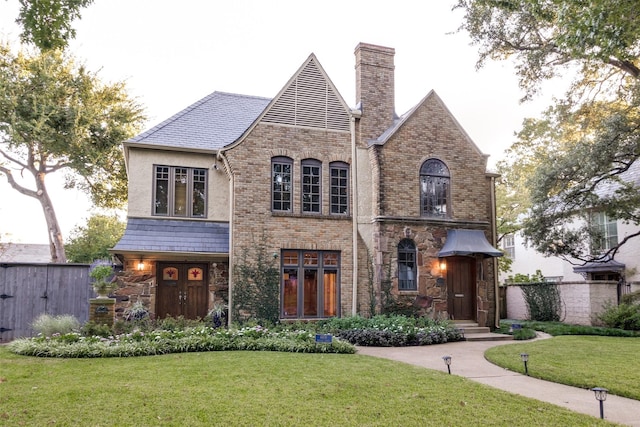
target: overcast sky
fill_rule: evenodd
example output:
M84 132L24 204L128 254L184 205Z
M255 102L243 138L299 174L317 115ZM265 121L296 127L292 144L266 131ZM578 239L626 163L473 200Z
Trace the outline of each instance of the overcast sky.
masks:
M314 53L347 103L355 107L354 49L360 41L395 48L396 112L405 113L431 90L435 90L480 149L490 156L490 166L501 157L525 117L536 116L548 102L544 99L522 105L518 102L522 95L510 63L490 63L482 70L476 71L477 48L470 46L466 33L455 33L461 21L461 11L451 11L453 0L422 1L408 0L326 0L321 2L250 0L219 1L203 0L98 0L82 12L82 20L76 22L77 36L70 47L72 53L105 81L126 81L129 92L145 106L149 120L146 127L150 127L214 91L274 97L309 55ZM48 243L46 227L39 203L14 192L0 176L0 234L9 233L0 240L28 243ZM85 222L90 205L82 194L62 189L62 180L51 177L48 182L65 238L74 226ZM20 30L15 24L19 0L0 1L0 38L15 42Z

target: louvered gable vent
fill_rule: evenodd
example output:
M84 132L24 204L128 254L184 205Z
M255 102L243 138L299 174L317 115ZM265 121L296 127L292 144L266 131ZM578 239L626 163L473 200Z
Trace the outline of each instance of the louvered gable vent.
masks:
M311 58L290 83L264 116L261 122L327 129L341 131L349 131L349 115L333 87L325 77L314 58Z

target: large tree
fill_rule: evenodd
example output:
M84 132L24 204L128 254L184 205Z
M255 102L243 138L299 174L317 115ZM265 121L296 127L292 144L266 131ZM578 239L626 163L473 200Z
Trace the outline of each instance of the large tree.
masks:
M95 0L20 0L21 5L19 15L15 21L23 27L21 38L23 42L37 46L40 50L65 49L71 39L75 38L76 32L71 25L73 21L80 18L80 10L91 4Z
M109 249L113 248L123 235L127 224L114 215L94 214L87 221L85 225L75 227L65 245L65 250L67 257L70 262L84 263L91 263L97 260L104 259L111 259Z
M8 45L0 46L0 172L12 188L26 196L35 198L41 205L47 224L51 249L52 262L66 262L61 231L45 180L48 175L60 171L68 171L66 186L79 188L87 191L96 207L121 207L126 200L126 175L120 143L137 132L144 119L141 106L127 95L124 83L103 84L96 75L74 61L72 57L59 50L49 50L31 54L23 52L14 54ZM32 185L24 185L20 178L31 177Z
M624 176L640 155L640 61L640 11L637 2L625 0L547 0L459 0L456 6L465 13L461 29L467 31L479 49L479 68L488 60L513 59L525 100L532 98L543 87L542 83L559 76L572 79L566 94L557 94L553 105L538 119L527 120L510 150L507 163L515 167L527 165L526 183L530 196L530 211L523 223L523 233L538 251L580 261L606 260L614 256L621 245L636 235L628 236L604 252L593 251L589 243L598 240L600 231L589 223L589 211L605 211L610 218L640 224L640 190Z

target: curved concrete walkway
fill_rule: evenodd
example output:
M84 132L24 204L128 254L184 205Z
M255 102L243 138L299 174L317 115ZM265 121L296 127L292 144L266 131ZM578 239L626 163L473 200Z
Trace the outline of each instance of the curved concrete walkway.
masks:
M477 341L458 342L434 345L413 347L358 347L358 354L366 355L394 360L431 369L448 372L442 357L448 355L452 357L451 371L452 375L459 375L484 384L516 394L550 403L599 418L599 405L592 391L537 379L498 367L485 359L484 352L489 348L499 345L508 345L515 342ZM630 426L640 427L640 401L609 395L604 403L604 416L606 420Z

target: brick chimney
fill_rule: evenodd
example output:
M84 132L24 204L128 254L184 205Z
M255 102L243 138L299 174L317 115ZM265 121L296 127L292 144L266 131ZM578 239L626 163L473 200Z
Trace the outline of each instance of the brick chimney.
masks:
M362 111L362 115L359 125L359 146L366 146L369 140L378 138L382 133L392 125L396 116L394 102L395 95L394 84L394 61L395 49L364 43L359 43L355 50L356 64L356 100Z

